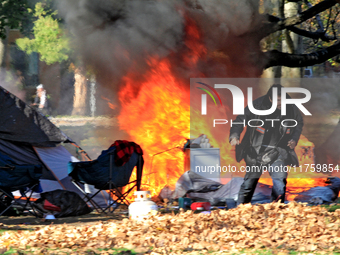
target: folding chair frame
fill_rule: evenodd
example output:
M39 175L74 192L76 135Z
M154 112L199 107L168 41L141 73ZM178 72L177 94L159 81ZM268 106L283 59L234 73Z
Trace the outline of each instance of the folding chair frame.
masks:
M7 191L0 187L0 192L3 192L0 196L0 203L5 206L7 206L4 210L0 212L0 216L1 216L7 211L15 205L19 205L18 206L23 208L23 212L26 208L27 209L28 204L32 210L28 210L28 212L32 214L33 216L38 217L38 216L34 209L31 199L33 193L33 189L39 185L39 183L35 183L33 184L29 184L20 186L17 190L19 190L22 188L26 188L28 189L24 191L20 191L21 195L19 198L15 198L12 193L12 191ZM2 199L6 196L11 199L11 203L12 204L8 205L2 202ZM19 201L24 197L26 201L24 206ZM26 195L29 193L29 196Z
M130 203L126 198L131 191L136 187L138 192L140 191L142 175L143 165L143 159L142 155L138 155L138 161L136 165L137 169L136 180L132 181L125 185L126 186L130 184L135 183L130 189L123 193L118 189L122 187L117 187L112 180L113 163L113 155L114 151L109 153L110 164L109 171L109 181L102 185L95 194L90 195L83 190L81 186L81 182L73 179L72 181L75 186L85 195L83 199L86 203L90 203L98 213L105 213L107 212L112 213L119 207L119 203L124 204L128 206ZM97 194L104 190L109 190L109 195L108 206L102 209L93 199ZM114 196L118 197L115 199L112 197ZM106 186L110 189L105 189Z

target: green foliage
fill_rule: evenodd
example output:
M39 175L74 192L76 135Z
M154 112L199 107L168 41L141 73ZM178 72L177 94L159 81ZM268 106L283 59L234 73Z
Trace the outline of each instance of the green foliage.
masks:
M330 212L335 212L335 210L340 209L340 205L338 204L334 204L336 205L322 205L322 207L324 207Z
M331 66L335 67L339 67L340 66L339 59L340 58L336 57L332 59L329 59L328 61L331 65Z
M29 15L29 12L27 0L2 0L0 3L0 38L5 40L6 36L6 27L10 28L11 29L18 29L22 30L22 20Z
M60 25L60 22L53 16L57 15L57 11L52 12L45 10L42 3L37 3L35 7L34 17L38 18L34 21L33 32L34 38L32 39L28 38L28 37L17 39L16 42L19 48L29 54L33 52L39 52L41 61L45 61L49 65L54 63L59 62L59 63L68 59L71 50L70 49L68 40L63 30Z

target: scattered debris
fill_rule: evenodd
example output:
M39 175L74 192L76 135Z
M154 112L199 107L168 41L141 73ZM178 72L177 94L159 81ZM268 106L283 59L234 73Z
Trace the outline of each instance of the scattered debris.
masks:
M321 204L328 204L334 202L338 197L340 189L340 178L336 177L330 177L324 182L328 184L328 186L320 187L322 186L310 188L309 190L301 192L293 199L296 201L303 202L307 202L310 204L316 205Z

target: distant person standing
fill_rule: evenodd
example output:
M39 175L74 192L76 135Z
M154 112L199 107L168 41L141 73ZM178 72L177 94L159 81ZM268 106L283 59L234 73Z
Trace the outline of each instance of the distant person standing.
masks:
M37 91L36 92L36 96L32 105L37 107L38 111L42 113L44 115L48 115L50 114L50 110L48 102L46 90L44 89L43 84L41 84L36 87Z

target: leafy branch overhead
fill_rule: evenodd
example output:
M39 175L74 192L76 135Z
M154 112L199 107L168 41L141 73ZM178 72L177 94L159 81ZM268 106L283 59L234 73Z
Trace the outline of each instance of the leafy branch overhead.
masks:
M26 0L4 0L0 2L0 39L5 39L6 37L6 28L15 29L20 28L23 18L27 17L28 13L28 4Z
M67 60L69 56L70 50L68 38L66 37L65 33L57 19L53 17L57 15L57 11L51 13L47 13L44 9L42 3L37 3L35 9L34 16L36 19L34 22L33 32L34 38L32 39L28 38L28 37L17 39L16 42L19 48L29 54L36 52L40 54L40 59L48 64L52 64L57 62L61 62Z

